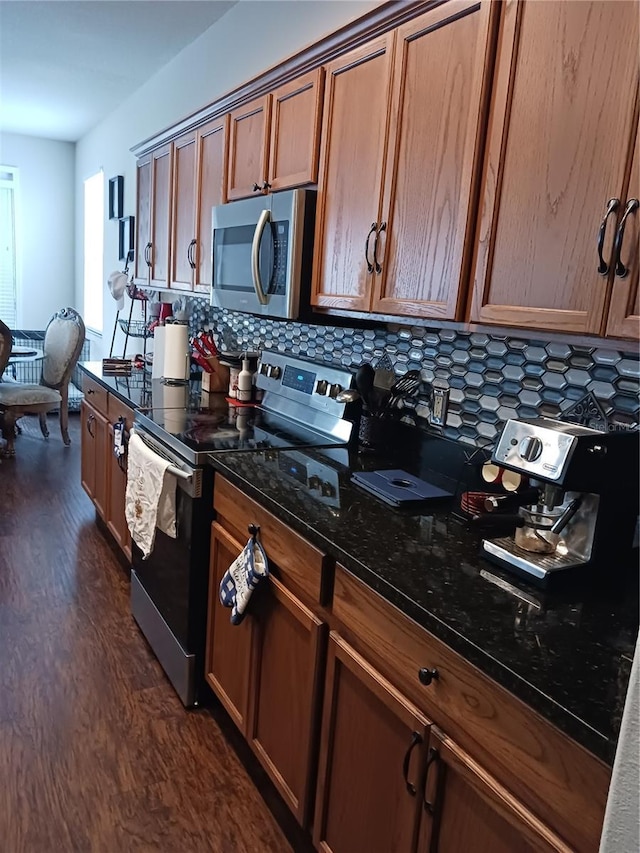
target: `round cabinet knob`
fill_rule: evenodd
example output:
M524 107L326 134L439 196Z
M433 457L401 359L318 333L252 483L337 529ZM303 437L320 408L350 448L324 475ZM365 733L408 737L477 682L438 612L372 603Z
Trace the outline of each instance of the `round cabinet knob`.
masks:
M419 680L423 685L427 686L431 684L433 680L439 679L439 674L437 669L421 668L418 673Z
M329 396L334 399L338 396L339 393L343 390L342 386L336 383L331 385L329 391Z
M321 395L326 395L329 384L326 380L318 380L316 384L315 393Z
M527 461L534 461L538 459L542 453L543 445L542 440L534 436L527 436L520 442L519 451L521 457Z

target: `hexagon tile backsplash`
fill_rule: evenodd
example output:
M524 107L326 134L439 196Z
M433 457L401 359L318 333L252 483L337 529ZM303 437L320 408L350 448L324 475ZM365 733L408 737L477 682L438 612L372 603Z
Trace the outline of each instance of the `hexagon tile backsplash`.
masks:
M479 445L493 442L505 420L512 417L561 416L590 393L597 401L608 421L609 428L635 428L640 420L640 362L637 354L618 351L613 342L603 341L600 348L489 334L397 325L364 330L273 320L212 308L201 299L189 299L192 331L209 324L224 350L260 349L267 348L355 368L366 360L375 365L387 353L398 376L410 369L420 369L425 385L424 393L413 401L405 417L428 429L429 400L428 385L436 378L445 381L451 390L444 435Z

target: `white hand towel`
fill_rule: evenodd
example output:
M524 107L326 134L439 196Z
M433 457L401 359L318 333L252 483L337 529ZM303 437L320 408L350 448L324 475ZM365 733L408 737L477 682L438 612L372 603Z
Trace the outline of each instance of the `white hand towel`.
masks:
M143 558L147 558L152 551L157 526L171 538L176 538L176 512L175 495L176 483L174 477L166 472L170 463L151 450L135 432L131 431L128 447L128 460L127 483L125 498L125 516L132 537L143 553Z

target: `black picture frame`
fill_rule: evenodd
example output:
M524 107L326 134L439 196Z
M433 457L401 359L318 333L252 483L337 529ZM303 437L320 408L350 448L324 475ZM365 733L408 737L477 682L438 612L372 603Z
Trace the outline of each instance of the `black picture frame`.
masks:
M130 216L119 219L119 260L123 261L132 260L134 248L135 234L135 216Z
M117 176L109 180L109 220L120 220L123 216L124 186L124 176Z

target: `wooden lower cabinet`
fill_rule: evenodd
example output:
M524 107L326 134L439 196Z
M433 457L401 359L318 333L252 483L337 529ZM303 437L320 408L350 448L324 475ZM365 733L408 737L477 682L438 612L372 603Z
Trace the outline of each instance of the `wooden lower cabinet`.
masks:
M106 515L107 497L107 419L84 400L81 405L82 432L81 437L81 484L93 502L99 515L104 519Z
M127 477L127 468L126 455L119 458L112 452L114 432L113 423L108 423L106 454L108 459L107 468L107 484L105 518L108 528L127 558L131 560L131 538L125 516L125 500Z
M457 853L464 850L479 853L547 853L554 850L568 853L571 849L452 740L433 726L430 733L425 796L423 800L423 815L418 846L419 853Z
M422 790L430 723L422 713L389 683L340 637L334 632L330 634L320 753L320 763L314 827L314 841L317 848L325 853L408 853L415 850L422 804Z
M230 610L220 604L218 592L222 577L243 546L219 524L214 522L212 529L209 620L207 636L206 675L208 682L250 745L289 807L303 826L307 824L312 797L317 751L316 729L323 658L325 625L295 596L273 577L256 591L251 602L251 611L239 625L231 625Z

